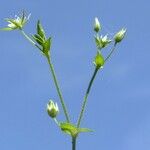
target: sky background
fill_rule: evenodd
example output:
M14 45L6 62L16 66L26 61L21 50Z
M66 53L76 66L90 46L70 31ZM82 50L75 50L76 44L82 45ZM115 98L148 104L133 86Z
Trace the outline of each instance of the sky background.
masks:
M66 103L69 108L69 112L73 123L76 122L82 100L89 81L94 69L92 62L96 52L96 49L93 37L93 22L95 17L98 17L102 25L102 34L108 34L111 36L123 27L127 28L127 35L123 42L119 44L115 53L111 59L99 73L95 81L89 96L87 107L81 126L91 128L95 132L81 134L78 139L77 146L77 150L137 150L150 150L150 71L149 67L150 47L149 42L150 38L150 34L149 30L150 26L149 11L150 2L146 0L80 0L73 1L69 0L56 1L49 0L9 0L5 1L1 1L0 10L0 28L8 25L3 19L8 17L12 17L24 10L32 14L29 22L25 27L25 31L30 34L35 33L36 20L40 19L48 35L52 36L52 46L51 53L56 72ZM52 120L46 113L46 105L50 98L60 105L59 101L46 60L18 31L11 32L0 32L0 150L70 150L71 146L70 137L60 132L60 131ZM58 120L64 121L63 113L61 108ZM108 52L108 48L105 53Z

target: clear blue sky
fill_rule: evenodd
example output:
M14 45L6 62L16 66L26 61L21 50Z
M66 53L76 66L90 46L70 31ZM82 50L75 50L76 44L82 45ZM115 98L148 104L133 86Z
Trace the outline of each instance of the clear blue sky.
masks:
M72 116L72 121L76 122L81 102L86 88L94 68L92 62L96 50L93 38L93 21L96 15L102 24L103 30L102 34L108 33L113 34L121 28L126 27L128 31L125 39L118 47L112 58L98 75L91 91L88 101L87 110L82 123L82 127L89 127L95 131L92 133L87 133L80 135L77 145L77 150L150 150L150 72L149 67L150 47L149 42L150 36L149 27L150 29L149 10L150 2L147 0L122 0L75 0L77 1L67 0L59 1L43 0L21 1L13 0L6 1L1 1L0 10L0 26L3 27L7 24L3 20L3 18L12 17L23 9L32 14L29 22L25 28L27 33L34 33L37 19L41 20L48 34L53 37L51 54L61 88L67 105ZM16 31L13 32L1 32L0 35L0 150L71 150L70 137L61 133L52 120L48 116L46 112L46 104L51 97L60 104L45 58L27 41ZM63 121L64 117L61 109L58 119Z

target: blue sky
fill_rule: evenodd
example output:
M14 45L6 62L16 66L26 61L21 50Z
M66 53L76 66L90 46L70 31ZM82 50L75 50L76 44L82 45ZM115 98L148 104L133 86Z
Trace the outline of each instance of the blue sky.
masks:
M8 17L12 17L23 9L32 14L29 23L25 26L25 31L30 34L35 32L36 19L40 19L48 35L53 36L51 54L60 85L65 99L74 123L76 122L81 102L86 88L94 68L92 62L96 49L93 37L93 30L92 30L94 18L97 16L101 22L103 30L102 34L108 33L111 35L123 27L127 28L127 35L123 42L118 46L116 51L112 58L104 67L97 77L92 88L88 101L87 109L82 123L82 127L89 127L95 131L92 133L81 134L78 140L77 147L78 150L84 149L105 150L150 150L150 144L150 77L149 63L150 50L149 41L150 37L149 30L150 25L149 14L149 8L150 2L147 0L128 0L124 1L116 0L80 0L72 1L66 0L62 1L40 0L25 1L10 0L1 2L0 11L0 26L4 27L6 24L3 19ZM45 58L27 41L22 37L18 31L12 32L0 32L0 39L0 112L0 150L10 150L42 150L57 149L71 150L70 137L61 133L52 120L48 116L45 109L47 103L50 98L56 100L60 106L59 101ZM61 109L58 120L64 121L64 117Z

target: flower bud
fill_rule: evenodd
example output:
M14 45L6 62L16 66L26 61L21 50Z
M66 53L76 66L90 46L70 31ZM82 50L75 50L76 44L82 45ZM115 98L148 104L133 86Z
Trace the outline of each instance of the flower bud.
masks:
M105 61L103 57L100 52L97 52L97 54L94 61L95 66L99 69L99 68L103 66Z
M96 16L94 26L94 30L95 32L99 32L99 31L101 28L100 22L99 21L97 17Z
M126 31L126 29L122 29L117 33L116 33L114 37L115 43L117 43L121 42L125 35Z
M51 99L47 105L47 111L48 115L52 118L55 118L59 112L59 109L57 103L54 104L54 103Z

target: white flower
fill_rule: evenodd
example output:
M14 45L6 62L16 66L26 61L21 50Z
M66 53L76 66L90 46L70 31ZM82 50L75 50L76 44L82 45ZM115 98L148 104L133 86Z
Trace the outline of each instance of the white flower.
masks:
M47 105L47 110L48 114L51 118L55 118L59 112L59 109L57 103L54 103L51 99Z
M124 29L122 29L117 33L115 34L114 39L116 43L117 43L121 42L125 35L126 31L126 29L122 28Z
M94 26L94 30L95 32L99 32L99 31L101 28L100 22L99 21L97 17L96 16Z
M31 14L30 14L27 16L26 17L24 11L21 16L17 16L16 14L14 19L10 18L4 19L10 24L6 25L9 27L5 28L3 29L6 30L4 29L8 30L13 30L18 29L22 29L26 23L29 19Z
M107 46L111 41L108 37L107 35L103 36L101 35L100 37L98 36L95 37L95 40L98 48L101 49Z

